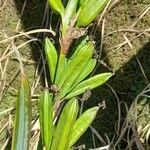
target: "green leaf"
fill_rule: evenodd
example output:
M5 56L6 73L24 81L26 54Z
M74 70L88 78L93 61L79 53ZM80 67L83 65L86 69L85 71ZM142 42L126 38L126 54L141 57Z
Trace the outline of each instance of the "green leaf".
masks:
M75 16L78 3L78 0L69 0L66 7L65 12L65 14L62 20L63 28L63 32L66 33L68 26L70 23L73 17Z
M50 7L54 10L55 13L59 13L62 17L64 14L65 8L64 7L61 0L49 0Z
M69 89L68 87L68 92L64 93L66 94L69 93L72 89L76 87L76 85L82 81L84 79L91 73L94 68L96 64L96 60L94 59L93 59L89 60L89 62L87 64L80 73L76 80L73 82L71 87ZM63 89L62 90L63 92Z
M77 99L73 98L75 99L72 99L67 103L63 109L63 110L58 121L58 122L55 133L54 134L53 140L51 148L51 150L68 150L69 148L70 130L71 132L72 127L74 124L75 120L76 120L79 108Z
M88 44L89 40L89 37L87 36L82 37L81 40L80 38L78 42L73 49L71 53L68 57L69 57L68 61L68 65L72 60L73 59L77 56L78 52L80 52L81 48L87 44Z
M52 95L49 94L49 91L46 90L45 89L41 95L39 102L39 113L40 125L41 135L43 143L46 148L46 150L49 150L52 139L53 127L53 110L52 99Z
M87 129L95 118L98 110L100 108L98 107L95 107L91 108L84 112L76 121L73 127L71 134L70 142L69 147L72 147L77 141L80 137Z
M78 50L78 52L72 60L67 63L67 66L64 72L63 76L60 81L58 85L60 89L61 87L64 83L66 83L65 81L69 79L69 78L74 76L74 72L78 72L80 73L80 68L82 68L81 71L83 68L81 67L79 68L80 65L83 66L83 63L85 67L85 63L92 57L94 48L92 43L90 42L80 48L80 50Z
M64 53L61 52L59 56L58 67L57 65L56 75L54 83L55 83L57 86L62 77L64 73L65 67L66 69L67 62L67 58L66 58Z
M101 85L107 81L112 75L112 73L101 73L103 74L99 74L92 77L82 82L75 87L64 99L69 99L85 92L85 90L89 89L93 89L96 88L96 87Z
M84 68L90 60L93 54L93 50L94 50L93 44L89 42L89 43L82 47L81 49L74 59L73 58L69 65L67 65L67 67L62 78L61 79L59 84L58 85L59 88L61 89L58 97L61 99L72 89L70 88L75 86L73 85L76 81Z
M82 7L85 5L87 5L85 4L89 1L87 0L79 0L79 6Z
M50 75L52 83L54 82L54 79L57 65L57 61L58 57L57 59L58 55L57 57L57 52L54 46L48 38L46 38L45 41L45 51L47 59L50 72Z
M77 26L80 27L85 27L90 24L103 9L108 2L110 0L88 0L84 6L85 7L82 7L77 20Z
M24 76L23 78L22 76L21 81L21 85L18 93L16 113L15 122L15 124L13 132L12 146L11 149L14 150L18 150L22 149L23 150L27 150L29 149L30 137L31 115L31 99L30 88L28 83Z
M84 79L92 72L96 65L96 60L95 59L91 59L87 64L80 74L78 78L73 85L75 85L75 86L79 83ZM74 87L73 86L73 88L74 88Z

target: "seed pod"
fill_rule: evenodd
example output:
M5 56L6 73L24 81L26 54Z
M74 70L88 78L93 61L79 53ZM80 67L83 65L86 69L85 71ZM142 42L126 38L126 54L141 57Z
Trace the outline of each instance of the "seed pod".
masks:
M53 113L52 98L52 94L51 96L47 90L44 90L42 94L41 95L39 102L39 115L40 123L41 135L43 143L43 144L46 148L46 150L49 150L52 139L53 127Z
M57 52L54 46L48 38L46 38L45 41L45 52L47 59L48 64L50 72L51 81L53 84L54 80L55 74L57 63L57 58L58 60L57 56L58 58L57 53Z
M65 9L63 5L61 0L49 0L50 7L54 10L55 13L57 13L61 14L62 17L64 14Z
M28 83L24 76L21 80L21 84L18 95L17 102L17 106L15 122L15 126L13 131L13 135L12 144L11 150L18 150L22 149L23 150L27 150L29 149L30 137L31 115L31 99L30 88Z
M112 75L112 73L101 73L103 74L99 74L92 77L82 82L75 87L65 98L65 99L69 99L85 92L85 90L89 89L93 89L96 88L96 87L101 85L107 81Z
M99 13L103 10L104 6L108 3L109 0L88 0L84 6L82 7L77 20L77 26L80 27L85 27L91 23Z
M73 98L75 99L69 100L69 101L65 106L63 109L63 110L58 121L58 122L54 135L52 143L51 150L68 150L69 148L70 130L71 132L72 127L74 124L75 120L76 120L79 108L77 99Z
M76 142L80 137L87 129L95 118L98 110L100 108L98 107L94 107L92 108L91 108L86 111L78 118L74 124L74 126L73 126L71 134L69 147L71 148Z

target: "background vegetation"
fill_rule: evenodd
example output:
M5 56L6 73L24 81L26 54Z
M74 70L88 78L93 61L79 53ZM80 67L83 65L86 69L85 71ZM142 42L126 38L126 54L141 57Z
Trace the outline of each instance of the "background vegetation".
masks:
M136 121L137 126L143 128L150 122L150 116L149 109L143 106L149 106L149 91L143 96L139 95L149 83L150 77L150 43L149 39L150 27L150 4L149 0L112 0L106 11L97 18L97 19L89 28L89 32L91 36L96 42L96 50L95 55L99 57L99 63L95 72L114 71L116 75L108 82L103 86L94 90L88 101L84 101L84 108L91 107L96 105L105 101L107 107L99 113L91 127L82 138L78 144L79 145L86 144L86 149L93 148L109 144L113 139L114 134L115 138L112 144L115 144L119 138L123 129L127 129L123 121L129 120L126 115L130 113ZM0 142L1 149L5 149L5 144L11 140L12 126L12 120L14 113L15 100L19 83L18 75L19 73L19 64L9 41L2 41L9 37L11 37L30 30L50 28L50 24L57 32L57 27L56 16L51 14L45 0L42 1L38 0L25 1L11 0L1 0L0 3L0 76ZM32 92L33 120L36 120L37 108L37 99L39 95L39 91L43 88L43 70L41 53L43 50L41 46L35 42L43 39L43 33L38 32L40 33L32 34L25 33L25 36L21 36L15 40L15 43L21 53L25 68ZM136 139L143 141L143 137L140 135L140 131L135 133L132 127L133 121L128 125L129 137L128 139L128 131L123 137L132 143L132 140ZM142 101L138 107L138 112L128 110L136 99L140 99ZM127 140L122 140L121 144L118 144L117 149L124 149L128 144ZM144 113L144 114L137 118L133 115L141 112L144 107ZM44 33L46 35L53 39L57 39L58 38L49 33ZM28 41L28 45L24 43ZM32 133L36 135L36 131ZM31 141L35 141L33 137ZM133 120L131 116L130 121Z

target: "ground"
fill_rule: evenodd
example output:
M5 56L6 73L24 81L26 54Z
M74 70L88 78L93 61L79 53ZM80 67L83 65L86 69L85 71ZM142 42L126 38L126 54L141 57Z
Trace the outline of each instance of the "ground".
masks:
M127 113L126 112L127 107L130 108L130 106L140 92L149 84L150 78L150 43L149 39L150 25L150 4L149 0L112 0L115 4L106 11L100 23L96 28L95 24L99 21L99 17L90 29L89 32L91 36L96 42L96 50L98 54L102 53L100 58L99 65L94 73L100 73L106 71L114 71L114 76L105 85L92 91L92 94L89 100L84 103L84 109L97 105L104 100L106 104L106 108L99 112L95 120L92 125L107 143L108 143L107 135L110 141L116 133L116 129L118 117L118 100L121 108L121 120L126 117ZM21 31L28 31L32 29L47 28L49 27L49 16L44 14L46 4L45 0L41 2L40 0L23 1L11 0L10 2L7 0L0 0L0 7L0 40L4 40L7 36L9 37L14 35ZM11 131L10 129L11 119L13 116L17 91L19 84L19 64L14 53L7 56L8 51L12 51L10 42L5 43L0 43L0 77L1 75L0 84L0 129L0 145L4 144ZM44 88L43 80L38 80L41 68L40 61L40 53L43 49L33 41L31 43L27 44L19 49L22 55L26 73L32 90L33 104L33 119L37 111L37 98L40 93L40 90ZM92 133L89 129L80 140L79 144L85 144L87 149L100 146L102 144L95 136L96 145L93 145L92 137ZM30 38L36 41L36 36L41 37L41 34L35 35L35 34L30 37L20 37L15 42L18 47ZM57 24L56 19L53 19L52 24L53 29L56 29ZM56 38L50 34L46 34L55 40ZM23 14L22 15L23 5L25 6ZM47 17L46 22L43 16ZM122 146L120 149L124 149Z

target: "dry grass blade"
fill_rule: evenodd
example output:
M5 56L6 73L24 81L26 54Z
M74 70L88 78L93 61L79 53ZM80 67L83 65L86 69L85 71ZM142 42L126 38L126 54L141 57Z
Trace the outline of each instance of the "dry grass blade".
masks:
M118 107L118 121L117 119L118 123L117 128L117 132L118 134L121 127L120 122L121 124L121 113L120 102L119 98L116 93L114 89L109 85L108 84L106 85L110 88L114 95L117 101Z
M135 125L131 127L133 132L134 137L134 141L135 141L138 149L141 150L145 150L145 149L142 144L140 140L139 139L138 134L135 128Z
M10 139L11 138L7 138L5 142L1 148L1 150L6 150L6 146L7 146Z
M95 35L98 27L99 27L100 24L106 12L109 7L112 0L109 0L106 6L100 16L98 20L98 22L96 26L97 27L93 27L93 31L92 30L91 35L93 33L93 35Z
M5 51L0 59L0 63L1 62L6 59L10 57L14 52L13 48L12 50L8 52L7 50L7 52ZM17 49L19 49L34 41L40 41L38 39L34 38L32 39L27 41L18 46L17 45ZM11 44L10 46L9 44L8 48L10 49Z
M150 32L150 28L142 30L130 29L121 29L115 30L104 35L104 37L106 37L113 34L121 32L125 32L126 34L126 32L131 33L140 33L138 34L142 33L145 34L149 32Z
M7 121L1 129L0 128L0 132L1 134L3 130L7 127L8 123Z
M122 47L127 44L128 44L128 41L130 41L130 42L136 39L142 35L142 33L139 34L133 37L127 41L125 41L109 49L108 51L111 51L108 53L107 54L103 59L103 62L105 60L110 56L114 54ZM111 50L116 49L113 51Z
M131 28L133 28L138 22L140 20L147 14L150 9L150 4L146 6L141 13L137 20L136 20L132 23Z
M14 108L15 107L10 107L12 108L9 108L1 112L0 111L0 116L9 112L13 110Z
M148 79L145 73L141 63L140 62L137 56L135 57L137 61L143 75L148 86L149 82Z
M13 40L17 38L22 36L26 36L32 34L41 33L45 32L50 33L55 36L55 32L51 30L47 29L37 29L35 30L34 30L26 32L22 32L18 34L7 38L8 39L2 40L1 39L0 44L8 42Z
M90 126L91 131L95 134L93 135L97 135L96 136L102 144L102 145L106 145L106 142L105 141L97 131L94 127Z
M0 11L1 11L5 8L7 1L8 0L2 0L2 5L0 7Z

